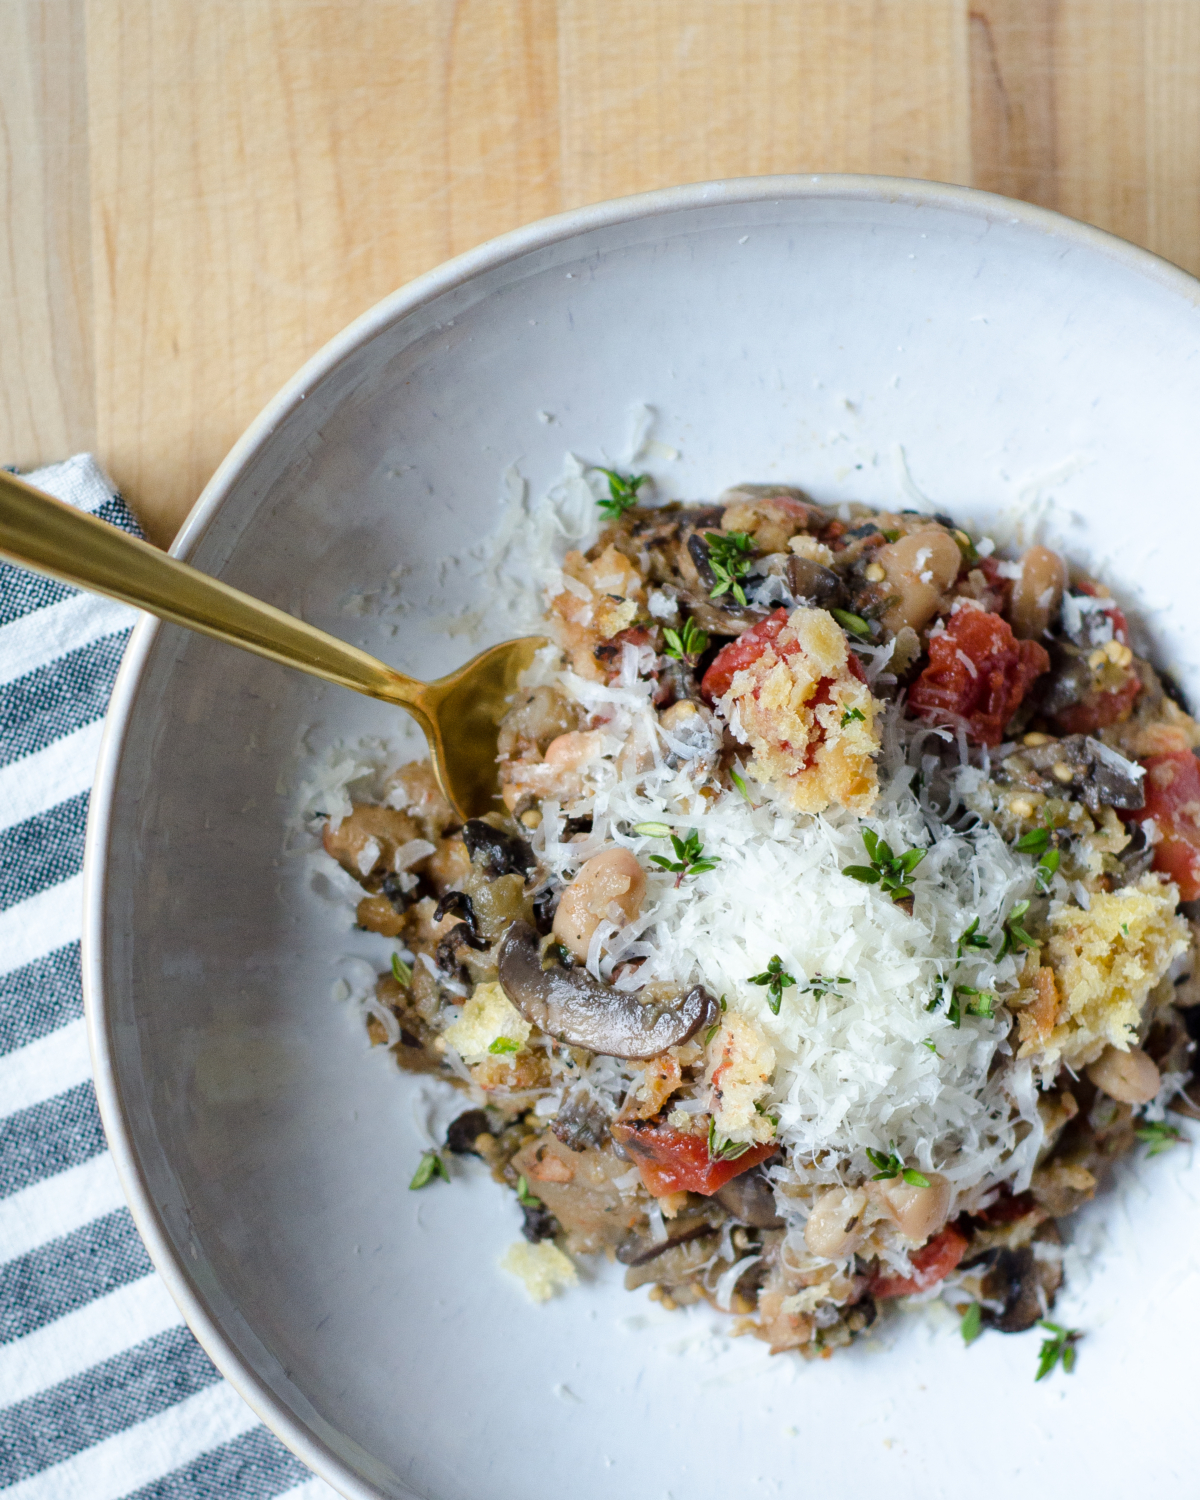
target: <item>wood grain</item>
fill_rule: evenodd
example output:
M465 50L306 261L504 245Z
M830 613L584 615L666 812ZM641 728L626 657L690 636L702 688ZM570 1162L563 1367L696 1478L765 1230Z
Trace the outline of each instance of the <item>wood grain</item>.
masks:
M768 172L869 171L973 183L1086 218L1200 271L1200 0L608 0L4 0L0 5L0 185L8 213L0 247L0 461L30 463L93 444L160 541L166 540L236 436L296 366L352 318L417 273L493 235L562 208L678 182Z
M0 227L0 463L27 466L93 446L95 441L86 80L82 0L5 0L0 6L0 54L4 79L0 91L0 202L5 217Z

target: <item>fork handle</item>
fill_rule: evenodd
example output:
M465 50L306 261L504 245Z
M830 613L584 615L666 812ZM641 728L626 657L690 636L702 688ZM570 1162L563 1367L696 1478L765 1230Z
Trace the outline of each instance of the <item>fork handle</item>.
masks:
M393 670L379 660L281 610L230 587L105 522L49 496L15 476L0 471L0 556L79 588L103 594L174 623L369 696L407 707L424 724L428 721L421 701L426 685Z

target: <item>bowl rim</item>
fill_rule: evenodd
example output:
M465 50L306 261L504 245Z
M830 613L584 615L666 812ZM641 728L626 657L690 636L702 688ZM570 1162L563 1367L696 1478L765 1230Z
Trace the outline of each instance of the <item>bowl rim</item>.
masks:
M695 182L599 202L540 219L492 239L421 274L362 313L311 356L251 422L208 481L171 544L170 554L187 560L204 538L238 479L310 389L385 328L444 294L505 263L589 231L707 206L808 199L892 203L948 210L989 222L1004 221L1091 249L1200 307L1200 280L1166 259L1116 235L1052 210L974 188L926 180L864 174L819 173L762 176ZM218 1369L256 1414L313 1472L351 1500L388 1500L383 1491L362 1478L309 1426L298 1418L247 1364L192 1281L167 1232L140 1168L118 1076L104 987L106 853L113 829L113 802L126 733L161 622L142 615L126 648L110 699L90 802L84 857L82 967L85 1017L98 1105L111 1155L129 1208L152 1261L189 1328Z

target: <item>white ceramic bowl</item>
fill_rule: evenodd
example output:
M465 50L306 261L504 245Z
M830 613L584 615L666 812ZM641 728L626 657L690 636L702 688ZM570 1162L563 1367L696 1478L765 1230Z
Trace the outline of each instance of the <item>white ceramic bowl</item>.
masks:
M1076 1374L1033 1385L1037 1336L989 1336L965 1352L952 1326L924 1324L814 1365L714 1336L715 1313L664 1314L609 1273L538 1308L495 1264L518 1233L513 1201L477 1170L416 1195L405 1189L420 1148L410 1087L330 992L343 953L384 961L384 940L349 931L349 911L320 897L305 863L282 852L298 740L397 734L394 712L170 627L144 622L135 633L113 700L89 832L86 984L101 1110L135 1216L157 1265L207 1351L284 1441L347 1495L461 1500L868 1493L920 1496L1020 1482L1026 1494L1117 1493L1152 1480L1160 1495L1194 1494L1190 1389L1199 1334L1197 1177L1185 1152L1135 1167L1081 1220L1080 1235L1101 1247L1071 1271L1065 1314L1088 1329ZM822 499L927 504L985 524L1019 499L1050 504L1050 528L1150 606L1164 657L1200 688L1194 517L1200 482L1200 286L1146 252L1050 213L965 189L866 177L763 178L683 188L577 211L484 245L388 298L315 357L249 430L203 494L173 550L207 570L423 674L441 673L475 649L443 626L472 600L471 565L438 567L496 525L501 472L514 463L535 493L554 477L568 448L590 460L621 460L635 403L656 411L649 467L662 495L701 499L740 479L796 482ZM380 590L385 609L346 607L350 596Z

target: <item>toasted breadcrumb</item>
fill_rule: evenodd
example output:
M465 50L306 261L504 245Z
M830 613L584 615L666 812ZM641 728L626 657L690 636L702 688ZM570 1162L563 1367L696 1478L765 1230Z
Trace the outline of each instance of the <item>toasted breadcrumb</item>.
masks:
M777 638L747 667L737 672L719 705L736 733L753 748L750 770L758 781L780 787L792 808L817 814L835 802L862 816L870 811L878 796L875 760L881 745L874 721L879 706L866 685L850 668L847 641L841 627L826 610L799 607L792 614Z
M535 1244L519 1241L513 1244L500 1262L501 1268L520 1278L533 1301L544 1302L550 1300L559 1289L574 1286L578 1279L575 1265L552 1241L544 1240Z
M773 1122L753 1107L768 1086L776 1061L775 1051L754 1023L741 1013L730 1010L723 1017L721 1027L709 1050L710 1058L705 1080L712 1092L712 1109L716 1130L722 1137L739 1142L763 1143L773 1138L775 1131Z
M531 1026L513 1006L498 982L480 983L464 1005L459 1019L444 1032L445 1042L457 1051L467 1063L481 1062L488 1058L491 1046L503 1038L523 1046L531 1032Z
M1145 1002L1174 959L1186 951L1191 937L1186 919L1175 914L1178 887L1147 873L1134 885L1114 893L1093 893L1089 910L1064 906L1050 916L1051 935L1042 956L1053 970L1059 998L1056 1021L1043 1043L1040 1034L1027 1037L1020 1050L1020 1056L1033 1056L1043 1075L1052 1074L1063 1061L1075 1070L1095 1060L1109 1043L1124 1052L1136 1042Z

